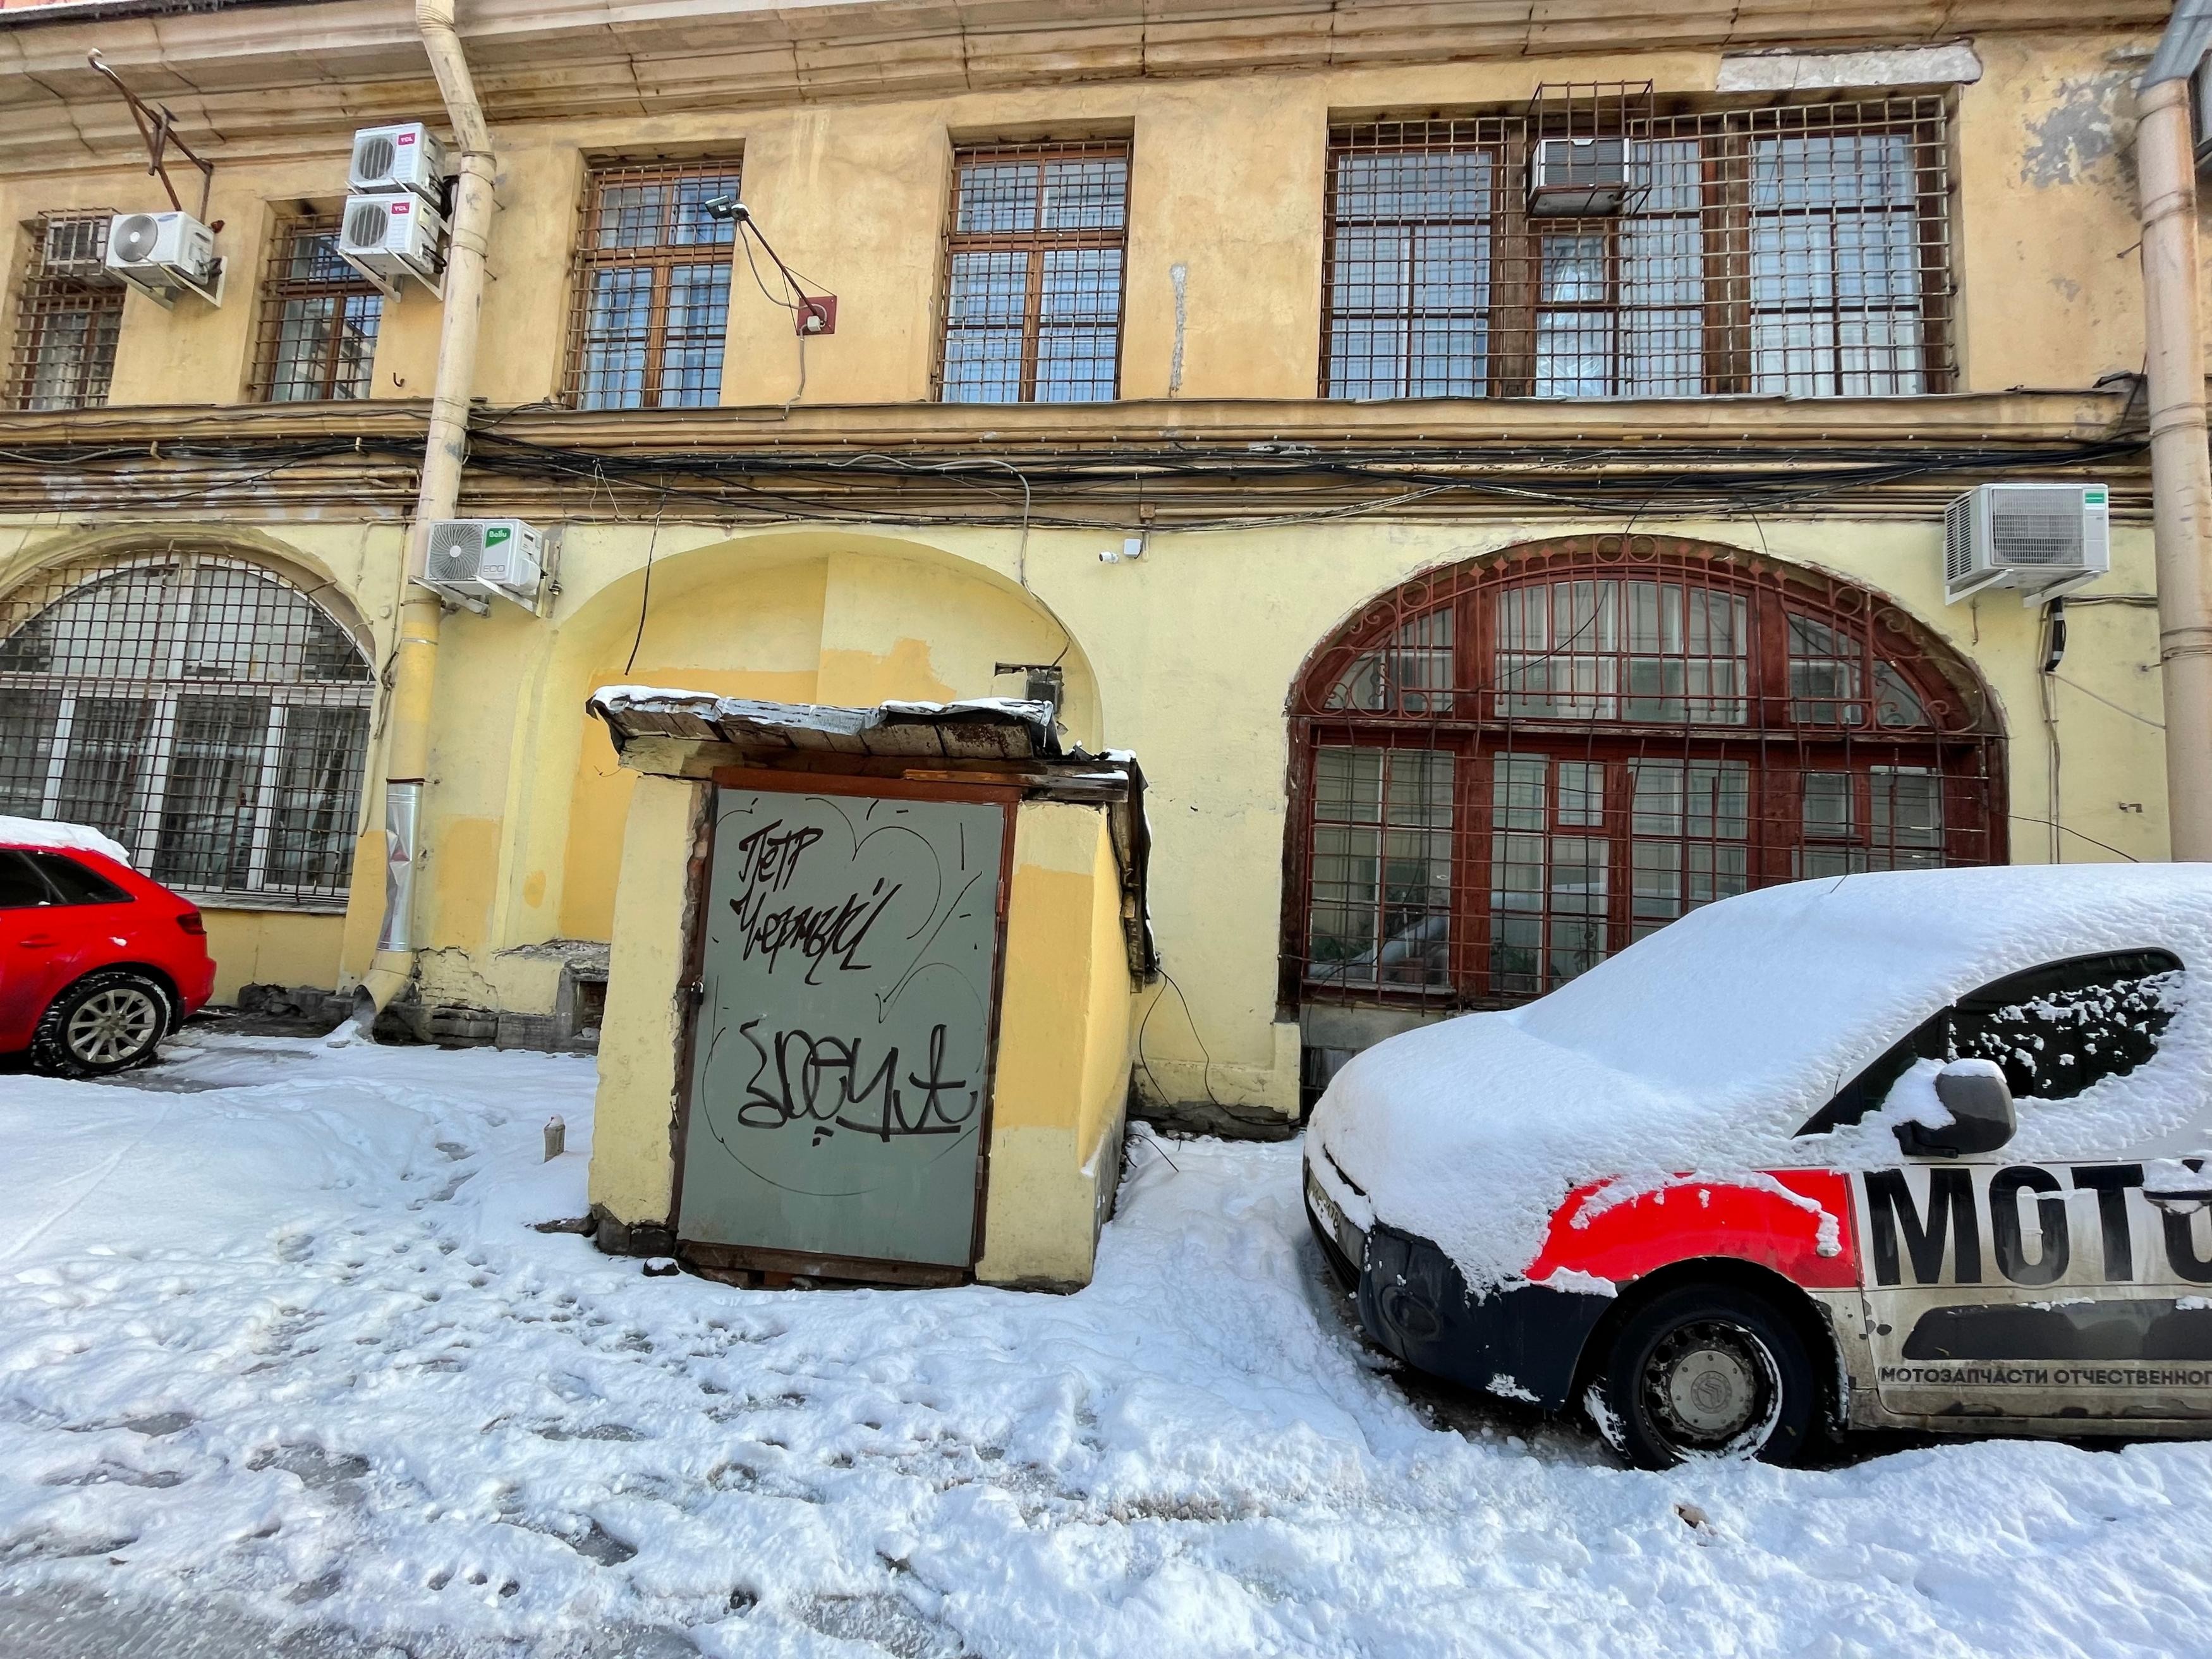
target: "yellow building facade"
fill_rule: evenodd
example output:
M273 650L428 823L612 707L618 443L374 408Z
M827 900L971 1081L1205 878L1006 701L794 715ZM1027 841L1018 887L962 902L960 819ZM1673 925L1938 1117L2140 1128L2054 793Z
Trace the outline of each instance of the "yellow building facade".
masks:
M617 683L824 706L1014 696L1050 670L1070 743L1139 755L1150 785L1150 902L1164 975L1130 1006L1126 1062L1138 1098L1192 1121L1279 1133L1340 1056L1408 1022L1533 995L1694 902L1770 879L1902 864L2166 855L2159 651L2138 381L2144 356L2128 92L2165 12L2136 1L1926 8L1352 7L825 6L805 16L718 0L684 9L476 3L459 20L494 132L497 186L463 511L556 530L557 563L541 603L453 611L441 629L415 881L416 980L398 1006L426 1034L584 1043L623 994L615 907L641 787L584 703ZM0 811L102 819L204 904L225 998L253 983L347 992L368 969L386 898L383 743L441 307L420 284L376 307L325 254L357 126L444 118L407 9L384 0L184 9L126 3L8 13L0 23L0 217L21 225L0 328L15 344L0 465ZM207 160L223 300L87 297L49 258L58 220L167 207L122 101L85 64L93 47ZM2070 598L2059 659L2049 613L2004 588L1947 603L1943 506L1964 489L2013 477L2108 488L2111 573ZM1625 156L1632 200L1557 220L1530 210L1530 150L1584 110ZM764 240L703 214L731 180ZM834 331L801 331L812 295L836 296ZM1032 994L1011 940L1007 996Z

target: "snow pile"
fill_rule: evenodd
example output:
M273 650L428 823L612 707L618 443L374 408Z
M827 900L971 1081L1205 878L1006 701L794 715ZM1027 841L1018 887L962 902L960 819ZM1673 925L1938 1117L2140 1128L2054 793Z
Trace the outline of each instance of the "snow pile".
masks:
M2212 1621L2212 1445L1957 1444L1819 1474L1711 1462L1656 1476L1619 1470L1588 1433L1447 1401L1466 1433L1433 1427L1359 1346L1304 1229L1295 1145L1152 1144L1140 1132L1093 1287L1071 1297L993 1291L746 1292L615 1260L527 1223L582 1212L593 1075L579 1058L200 1038L124 1086L9 1077L0 1092L0 1165L11 1177L0 1249L0 1654L257 1659L273 1653L460 1659L671 1659L1230 1656L2100 1654L2203 1651ZM571 1151L541 1163L542 1122L564 1117Z
M1993 868L1872 874L1770 888L1700 908L1536 1002L1512 1012L1470 1015L1416 1030L1365 1050L1340 1070L1315 1114L1313 1133L1384 1221L1435 1240L1476 1285L1510 1282L1535 1258L1553 1212L1576 1185L1613 1176L1649 1190L1681 1174L1711 1181L1779 1166L1855 1168L1896 1162L1896 1142L1880 1121L1802 1140L1794 1133L1868 1063L1948 1001L2004 975L2066 957L2163 947L2185 963L2177 1012L2151 1065L2093 1087L2057 1110L2023 1101L2014 1151L2023 1159L2105 1156L2192 1129L2212 1093L2212 995L2191 994L2212 963L2212 865Z
M105 855L128 868L132 866L129 853L118 842L95 828L75 823L0 815L0 845L45 848L88 850Z

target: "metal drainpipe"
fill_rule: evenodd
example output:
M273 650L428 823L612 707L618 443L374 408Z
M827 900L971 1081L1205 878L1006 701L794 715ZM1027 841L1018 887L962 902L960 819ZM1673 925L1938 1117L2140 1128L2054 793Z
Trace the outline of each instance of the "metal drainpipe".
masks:
M2197 206L2189 81L2212 33L2212 0L2181 0L2137 91L2137 148L2155 550L2172 859L2212 860L2212 452L2208 452L2204 343L2200 311Z
M386 827L388 860L385 911L375 958L356 994L356 1018L364 1025L408 984L415 969L414 874L419 862L422 796L427 775L442 603L417 580L425 569L430 524L455 514L464 465L484 282L487 238L493 213L495 161L489 133L455 25L453 0L416 0L416 23L459 143L459 168L449 231L439 356L419 489L407 547L407 580L400 616L386 751Z

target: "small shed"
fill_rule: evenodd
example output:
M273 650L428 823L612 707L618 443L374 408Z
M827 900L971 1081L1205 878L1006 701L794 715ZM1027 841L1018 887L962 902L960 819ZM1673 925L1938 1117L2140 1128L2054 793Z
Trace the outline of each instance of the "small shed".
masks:
M793 1279L916 1285L969 1282L1067 1289L1085 1285L1117 1182L1133 1050L1132 1002L1156 969L1144 898L1147 848L1140 772L1133 757L1063 750L1049 702L1009 701L849 708L775 703L618 685L589 698L635 782L621 851L590 1176L597 1241L617 1253L676 1255L699 1271L772 1285Z

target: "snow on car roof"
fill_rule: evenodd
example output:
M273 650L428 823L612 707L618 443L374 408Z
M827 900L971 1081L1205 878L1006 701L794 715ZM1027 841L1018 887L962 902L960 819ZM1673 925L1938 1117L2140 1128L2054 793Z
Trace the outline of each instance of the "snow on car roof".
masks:
M1362 1052L1340 1071L1316 1111L1312 1133L1382 1221L1435 1240L1476 1286L1510 1281L1535 1257L1551 1215L1572 1187L1610 1176L1660 1180L1692 1171L1710 1178L1781 1166L1862 1167L1897 1159L1894 1139L1870 1123L1802 1140L1794 1133L1868 1063L1948 1001L2007 975L2070 957L2148 947L2172 951L2185 965L2178 1012L2151 1065L2096 1085L2061 1108L2023 1104L2014 1150L2023 1158L2110 1154L2191 1124L2212 1084L2212 996L2192 994L2212 969L2212 864L2006 867L1875 873L1769 888L1699 908L1535 1002L1509 1012L1467 1015L1409 1032Z
M80 824L0 815L0 845L46 848L88 850L99 853L130 868L131 865L130 855L122 846L96 829Z

